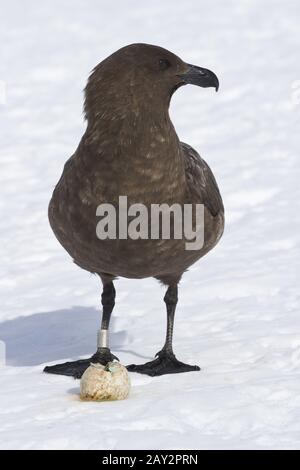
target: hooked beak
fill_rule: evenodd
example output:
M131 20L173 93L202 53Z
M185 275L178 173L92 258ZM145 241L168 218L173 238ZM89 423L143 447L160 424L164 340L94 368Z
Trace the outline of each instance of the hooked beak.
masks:
M187 63L188 69L185 73L180 76L184 84L192 84L206 88L207 87L214 87L217 92L219 88L219 81L216 75L211 71L207 69L189 64Z

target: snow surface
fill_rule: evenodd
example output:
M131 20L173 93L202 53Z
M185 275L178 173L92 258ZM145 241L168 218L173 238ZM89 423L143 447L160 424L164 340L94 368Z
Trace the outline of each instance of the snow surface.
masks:
M300 224L299 219L300 36L299 27L300 4L296 1L222 0L177 2L169 0L136 1L53 0L47 2L12 0L1 5L1 127L0 158L1 223L0 337L7 345L7 365L0 370L0 447L4 449L119 449L156 448L239 449L300 448L300 370L299 265ZM47 204L67 158L73 153L85 128L82 116L82 90L92 67L119 47L134 42L147 42L169 48L187 61L213 69L220 76L220 93L191 86L178 91L172 100L171 115L181 139L195 147L210 164L219 183L226 209L226 231L218 247L186 273L181 285L175 335L175 350L180 359L202 366L201 372L153 378L132 374L132 392L128 401L107 403L83 403L78 400L79 382L70 378L42 374L44 364L85 357L94 352L99 319L100 287L97 278L77 268L57 242L48 225ZM124 364L148 360L161 348L165 332L164 289L152 280L132 281L122 279L117 282L117 300L112 327L113 350Z

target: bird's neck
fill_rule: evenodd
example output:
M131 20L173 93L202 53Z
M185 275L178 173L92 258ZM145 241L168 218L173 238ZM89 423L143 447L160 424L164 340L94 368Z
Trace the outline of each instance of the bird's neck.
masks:
M168 194L177 198L182 196L185 178L184 163L180 142L170 119L167 106L165 110L144 106L131 108L107 109L102 109L93 120L89 122L85 136L85 143L93 147L91 154L95 155L97 160L93 164L100 167L104 165L110 168L112 175L120 180L124 194L134 185L138 185L141 191L150 191L157 193L157 197L163 197L168 198ZM162 192L167 193L162 196Z

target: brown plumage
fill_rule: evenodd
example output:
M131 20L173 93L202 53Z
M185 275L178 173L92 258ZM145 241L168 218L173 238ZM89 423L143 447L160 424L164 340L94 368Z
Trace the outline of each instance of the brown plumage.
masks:
M87 128L75 153L66 163L49 205L49 218L52 229L61 244L79 266L100 276L104 288L102 296L103 309L102 330L108 330L109 320L114 304L115 293L113 282L116 277L139 278L154 277L169 287L165 299L168 316L168 328L165 346L154 361L140 366L129 366L129 370L155 375L193 370L198 370L197 366L189 366L177 361L172 350L172 330L177 297L177 285L185 270L214 247L222 235L224 223L224 211L221 197L214 177L209 167L193 148L179 141L168 112L169 104L172 94L179 86L190 83L205 87L212 86L218 89L218 79L211 71L184 63L180 58L160 47L143 44L134 44L119 50L95 67L88 81L85 91L85 113L87 121ZM204 204L204 246L199 250L185 250L185 239L133 240L100 240L96 234L96 208L101 202L117 205L120 194L128 196L128 206L134 203L143 203L147 208L152 204ZM47 367L46 372L80 376L89 364L88 360ZM106 343L100 344L93 360L105 363L113 357Z

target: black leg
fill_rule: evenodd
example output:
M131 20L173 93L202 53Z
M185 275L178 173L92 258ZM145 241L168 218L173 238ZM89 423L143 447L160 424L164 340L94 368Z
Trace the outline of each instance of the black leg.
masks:
M115 289L112 281L111 281L104 284L101 298L103 310L102 315L101 329L98 334L98 347L96 353L91 358L87 359L64 363L51 366L47 366L44 368L44 372L48 373L71 376L75 378L80 378L91 362L105 365L109 362L117 358L110 352L108 341L108 332L111 315L115 304Z
M155 376L174 373L178 373L192 371L198 371L201 369L197 366L192 366L181 362L177 360L173 352L173 347L172 345L173 337L174 319L176 307L178 299L178 288L176 284L175 286L169 286L164 298L166 304L167 314L167 330L165 343L163 349L156 354L156 359L141 365L132 364L126 367L130 371Z
M105 284L104 285L102 294L101 299L103 310L102 316L101 329L98 333L98 345L97 352L92 356L93 362L98 362L105 365L114 359L118 359L111 352L109 348L109 344L108 340L109 336L109 327L111 315L115 304L115 298L116 292L112 281Z
M164 301L166 305L167 313L167 327L166 340L163 349L166 353L173 354L173 345L172 347L173 336L174 320L176 307L178 299L178 289L177 285L174 287L169 287L164 297Z

